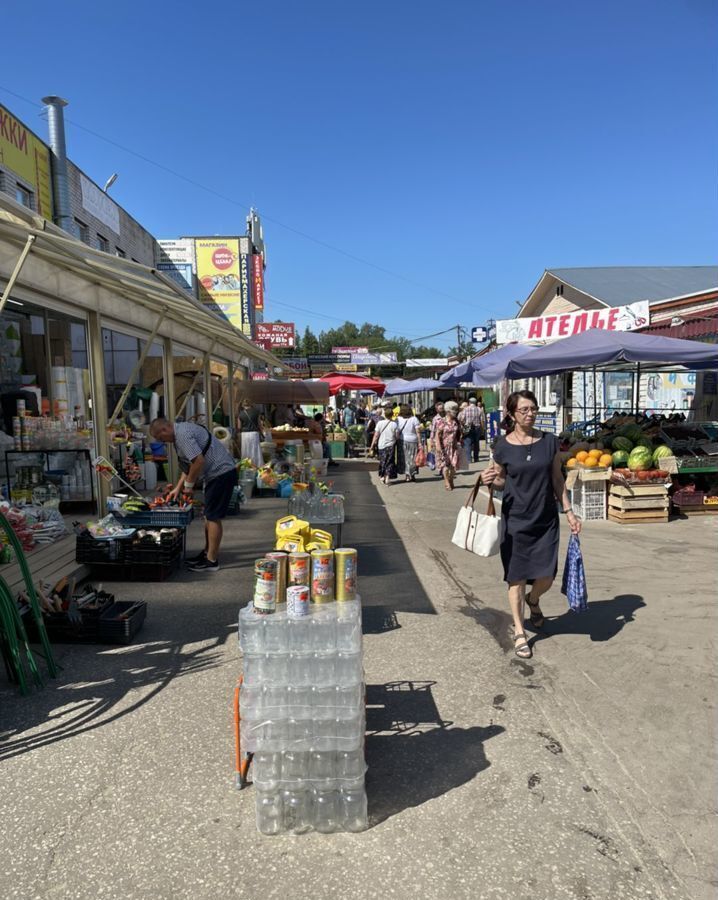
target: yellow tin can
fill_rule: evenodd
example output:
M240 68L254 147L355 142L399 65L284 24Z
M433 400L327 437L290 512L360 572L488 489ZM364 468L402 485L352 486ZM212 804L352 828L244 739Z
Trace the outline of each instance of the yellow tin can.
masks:
M340 602L353 601L357 596L357 570L358 554L356 549L350 548L339 548L334 551L335 561L335 579L336 583L335 592L336 600Z

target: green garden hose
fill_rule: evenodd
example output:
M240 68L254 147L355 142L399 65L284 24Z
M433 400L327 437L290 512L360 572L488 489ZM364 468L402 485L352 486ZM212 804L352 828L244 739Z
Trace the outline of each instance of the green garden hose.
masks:
M24 552L17 536L4 515L0 514L0 525L7 536L9 542L15 553L25 583L27 596L29 600L31 613L34 619L43 650L41 654L45 660L50 677L57 677L58 672L38 599ZM10 594L11 611L14 610L16 615L12 616L12 620L15 624L15 634L18 630L16 622L20 622L20 632L24 638L26 646L28 646L23 624L13 598ZM4 592L9 594L7 586L3 580ZM30 652L31 661L29 664L32 670L34 663Z

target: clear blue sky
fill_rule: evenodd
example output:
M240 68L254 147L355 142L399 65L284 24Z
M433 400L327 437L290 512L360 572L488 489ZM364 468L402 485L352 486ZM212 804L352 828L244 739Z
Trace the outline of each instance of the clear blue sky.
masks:
M111 195L157 236L243 232L247 206L254 203L264 218L269 255L267 315L321 330L342 320L370 321L415 338L461 323L467 327L513 314L547 266L715 264L718 232L716 209L718 6L714 0L611 0L590 4L564 0L448 0L441 4L424 0L284 0L220 3L127 1L122 4L7 0L2 17L4 35L1 86L33 100L54 92L69 99L68 118L235 201L228 202L182 181L69 124L68 154L100 184L115 170L120 175ZM44 137L47 127L33 107L0 89L0 100ZM306 239L281 225L289 226L415 282L401 280Z

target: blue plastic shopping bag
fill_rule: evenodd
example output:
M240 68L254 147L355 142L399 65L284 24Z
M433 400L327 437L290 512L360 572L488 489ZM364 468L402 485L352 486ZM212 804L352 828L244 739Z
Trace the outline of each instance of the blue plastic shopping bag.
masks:
M562 587L562 593L567 597L570 609L576 612L583 612L588 610L588 596L585 572L579 539L577 535L572 534L569 541L563 574Z
M426 463L427 467L431 470L436 470L436 463L435 454L430 450L426 455Z

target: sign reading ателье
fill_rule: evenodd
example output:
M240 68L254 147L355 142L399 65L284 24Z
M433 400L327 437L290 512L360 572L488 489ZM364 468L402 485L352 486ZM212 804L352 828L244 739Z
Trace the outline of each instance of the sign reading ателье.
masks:
M611 331L630 331L646 326L649 322L649 301L639 301L629 305L623 306L534 317L500 320L496 321L496 343L501 344L513 342L554 340L584 332L593 328L600 328Z

